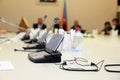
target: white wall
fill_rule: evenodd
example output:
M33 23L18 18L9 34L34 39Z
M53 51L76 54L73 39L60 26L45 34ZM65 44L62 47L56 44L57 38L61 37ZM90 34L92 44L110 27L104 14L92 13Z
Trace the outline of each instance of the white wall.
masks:
M78 19L81 25L86 29L90 31L90 30L98 28L99 29L101 29L102 28L105 21L110 21L116 16L117 6L117 0L65 0L67 1L68 15L68 19L69 27L71 27L75 19ZM36 0L0 0L0 16L4 17L13 22L17 24L19 24L20 20L21 17L24 16L26 17L30 25L32 26L33 23L36 22L38 17L43 17L46 13L48 16L48 20L47 18L46 24L49 26L51 26L53 21L53 18L59 16L57 17L61 17L62 16L63 6L63 0L58 0L58 3L55 5L45 5L39 4L41 5L36 5ZM5 27L8 25L3 25L3 23L0 23L0 27ZM13 31L13 28L9 27L6 28L11 28Z

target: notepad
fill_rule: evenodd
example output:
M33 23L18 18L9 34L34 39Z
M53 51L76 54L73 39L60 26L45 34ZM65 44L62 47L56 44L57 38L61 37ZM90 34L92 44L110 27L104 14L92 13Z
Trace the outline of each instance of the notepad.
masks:
M12 61L0 61L0 71L13 70L14 68L14 67L11 62Z
M18 34L12 38L10 40L14 42L17 42L22 39L25 34L25 32L22 32Z

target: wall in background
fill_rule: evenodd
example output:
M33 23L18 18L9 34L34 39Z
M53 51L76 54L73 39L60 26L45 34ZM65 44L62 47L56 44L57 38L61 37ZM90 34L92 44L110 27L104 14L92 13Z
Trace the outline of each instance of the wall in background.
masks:
M75 19L78 19L83 28L88 29L86 30L91 31L93 29L101 29L103 26L105 21L111 21L112 19L112 18L116 17L117 5L117 0L65 0L67 1L68 15L68 19L69 27L71 27ZM46 14L48 15L48 19L46 21L47 26L51 27L52 23L53 23L53 19L56 17L60 17L62 16L63 6L63 0L58 0L58 3L54 5L45 5L42 4L38 5L36 4L36 0L0 0L0 16L4 17L10 21L15 22L13 23L19 24L20 20L22 16L26 17L26 18L31 27L32 25L32 24L36 22L38 17L42 17ZM9 25L5 25L2 23L0 23L0 27L6 27L12 29L10 30L15 30L14 28L7 26Z

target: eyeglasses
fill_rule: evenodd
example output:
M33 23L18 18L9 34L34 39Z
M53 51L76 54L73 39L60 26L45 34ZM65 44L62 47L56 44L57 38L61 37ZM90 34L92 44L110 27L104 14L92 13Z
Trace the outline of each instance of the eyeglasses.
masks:
M77 64L83 66L89 66L91 64L87 59L81 58L77 58L75 56L73 60L66 60L67 64Z

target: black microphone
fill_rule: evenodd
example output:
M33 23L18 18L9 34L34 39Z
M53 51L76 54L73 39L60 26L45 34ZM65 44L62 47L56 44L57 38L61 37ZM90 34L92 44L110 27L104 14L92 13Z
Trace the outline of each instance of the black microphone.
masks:
M19 51L22 52L39 52L44 50L44 49L31 51L27 50L29 51L25 50L22 50L14 49L15 52Z
M44 18L44 20L49 16L45 15Z
M16 49L14 49L14 51L19 51Z
M59 17L55 17L53 21L55 23L53 24L58 24L59 19L60 21Z

